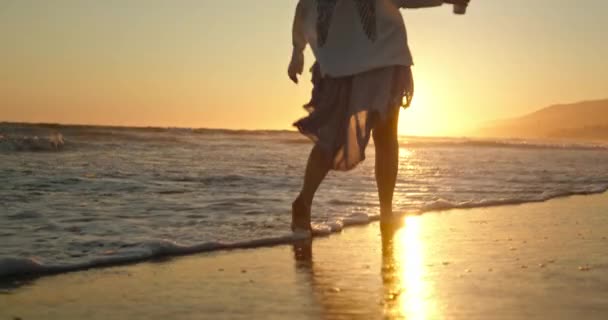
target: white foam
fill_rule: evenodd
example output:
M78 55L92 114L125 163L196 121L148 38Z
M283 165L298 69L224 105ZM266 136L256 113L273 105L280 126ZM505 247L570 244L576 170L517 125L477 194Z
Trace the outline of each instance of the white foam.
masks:
M311 237L310 232L294 232L289 234L278 236L231 243L207 242L191 245L183 245L173 241L159 239L146 241L131 247L109 252L102 256L81 263L53 265L44 263L35 259L11 257L0 257L0 278L4 277L26 275L39 275L60 273L88 269L98 267L105 267L145 261L152 258L161 257L193 254L213 251L257 248L291 244ZM368 216L364 214L353 214L343 218L330 221L324 223L318 222L312 224L312 237L325 236L342 231L344 227L368 224L379 219L379 216ZM469 208L516 204L527 202L535 202L531 200L518 200L508 199L497 201L486 201L454 203L440 199L428 205L423 209L436 211L460 208ZM592 188L576 194L583 194L605 192L608 186L601 188ZM563 194L552 194L543 197L566 196ZM549 199L538 198L534 201L542 201Z
M21 136L17 137L5 136L0 136L0 151L59 151L64 147L65 143L64 139L61 133L51 133L50 135L41 137L37 136Z
M474 208L513 205L528 203L541 202L557 198L578 195L588 195L602 193L608 191L608 185L596 185L581 189L573 190L558 190L546 191L539 195L533 196L523 196L519 198L501 199L494 200L484 199L473 201L454 202L443 199L439 199L422 206L420 210L421 213L433 211L442 211L454 209L470 209Z
M99 256L87 261L79 263L54 265L48 264L32 259L8 257L0 258L0 278L12 276L52 274L83 270L98 267L105 267L145 261L152 258L192 254L222 250L247 249L289 244L315 237L325 236L342 231L343 227L370 223L373 219L363 214L359 214L326 223L312 223L312 234L308 231L298 231L280 236L257 239L246 241L228 243L214 242L207 242L191 245L183 245L173 241L165 240L149 240L133 246L113 251L105 252L103 256Z
M10 259L0 263L0 274L40 274L61 272L147 260L154 257L187 254L207 251L252 248L291 243L303 237L288 232L289 194L301 185L302 148L281 143L285 139L302 139L294 133L251 134L243 131L235 135L207 129L208 135L197 132L134 128L0 126L0 175L7 183L0 185L2 200L7 202L6 213L0 214L0 242L7 241L2 254ZM400 161L402 169L395 191L395 212L421 212L536 202L569 195L599 193L608 187L608 152L605 146L548 144L522 141L480 141L460 139L408 138L400 144L406 151ZM377 196L373 176L373 161L366 161L347 175L324 182L326 189L316 200L313 217L317 218L313 226L314 236L330 235L350 226L364 224L377 220ZM15 144L23 151L53 151L63 142L69 152L15 155ZM61 131L67 138L65 143L62 137L46 137L54 130ZM35 136L44 147L28 147ZM358 210L359 214L343 215L348 210ZM39 261L27 259L30 255L40 257ZM24 229L24 218L31 227Z

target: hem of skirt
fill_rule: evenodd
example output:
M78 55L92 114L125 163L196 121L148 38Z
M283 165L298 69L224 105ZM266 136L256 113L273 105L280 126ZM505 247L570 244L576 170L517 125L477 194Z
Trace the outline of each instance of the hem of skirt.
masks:
M330 147L322 144L321 141L316 134L307 131L298 123L299 121L292 124L297 128L300 133L308 138L313 142L315 146L318 146L326 159L330 159L331 164L330 170L347 172L355 168L366 159L365 151L362 153L359 161L354 164L350 165L342 166L337 166L334 160L336 155L335 151L330 150Z

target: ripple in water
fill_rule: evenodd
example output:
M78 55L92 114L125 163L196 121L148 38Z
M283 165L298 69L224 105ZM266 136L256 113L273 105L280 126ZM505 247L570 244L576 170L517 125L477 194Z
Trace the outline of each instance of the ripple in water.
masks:
M287 243L297 239L289 231L291 202L299 190L310 144L295 133L136 128L37 126L1 124L0 132L0 276L28 273L51 273L144 260L152 257L236 248L246 248ZM427 211L535 202L562 196L604 192L608 187L608 149L601 145L450 139L411 139L401 141L400 171L395 192L395 212L419 213ZM321 187L313 207L315 231L319 234L336 232L349 225L368 223L378 217L377 196L373 174L373 148L368 148L368 160L350 173L331 173Z

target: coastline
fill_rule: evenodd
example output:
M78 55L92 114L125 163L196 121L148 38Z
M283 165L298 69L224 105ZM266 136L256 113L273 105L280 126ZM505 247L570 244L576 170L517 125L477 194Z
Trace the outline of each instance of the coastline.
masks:
M106 268L143 263L147 261L162 259L170 259L176 257L198 254L248 249L259 249L287 245L291 245L304 239L302 235L286 234L277 236L237 242L206 242L185 246L171 241L161 240L149 241L141 244L147 246L145 251L130 255L119 252L115 255L111 255L76 264L63 264L45 265L34 259L22 258L0 258L0 288L2 283L9 283L14 280L52 276L66 273L86 271L91 269ZM587 196L608 194L605 188L581 192L569 192L562 194L552 195L538 200L504 201L499 201L479 203L466 203L455 206L450 203L438 202L433 204L426 209L412 214L421 215L457 210L491 209L497 207L512 206L541 203L558 199L580 196ZM372 224L379 222L380 216L367 216L356 215L335 221L313 224L313 238L325 237L341 232L346 228ZM405 219L408 214L396 216L400 219Z
M388 318L469 319L570 318L603 319L608 315L608 254L604 253L608 242L608 193L595 195L563 198L540 203L472 209L457 209L406 217L402 229L381 232L378 223L344 229L341 233L298 243L250 250L221 251L145 262L131 265L88 270L17 282L5 286L0 295L0 317L66 319L88 318L93 319L207 318L214 319L339 319L343 318L366 319Z

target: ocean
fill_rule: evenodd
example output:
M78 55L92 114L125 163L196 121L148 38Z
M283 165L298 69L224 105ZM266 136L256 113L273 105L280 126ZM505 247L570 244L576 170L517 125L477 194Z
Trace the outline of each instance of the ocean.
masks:
M265 246L292 241L294 237L289 230L291 203L298 192L311 142L297 133L286 131L242 131L172 128L142 128L16 124L2 123L0 127L0 277L59 272L145 260L161 256L227 249ZM537 202L568 195L600 193L608 190L608 145L541 141L400 137L400 169L394 197L395 213L419 214L429 211ZM349 225L367 223L378 218L378 204L373 170L374 147L367 148L367 159L351 172L331 172L319 190L313 206L314 226L320 232L336 232Z

